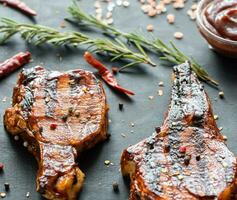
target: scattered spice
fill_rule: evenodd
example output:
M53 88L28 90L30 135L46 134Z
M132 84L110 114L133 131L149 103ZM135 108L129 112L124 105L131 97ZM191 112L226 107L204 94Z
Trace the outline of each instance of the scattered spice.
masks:
M148 96L148 99L153 100L154 98L154 96Z
M122 0L117 0L116 3L119 7L120 6L122 5Z
M68 110L68 114L71 116L72 115L74 110L73 107L70 107Z
M196 158L197 161L200 161L201 157L200 155L197 155Z
M18 9L19 10L27 15L31 16L35 16L37 15L36 11L35 11L26 5L26 4L19 0L0 0L0 3L2 3L14 8Z
M47 103L50 101L50 97L46 97L45 100L46 104Z
M219 92L219 96L222 100L224 97L224 92L222 91Z
M163 90L158 90L158 94L159 96L163 96Z
M41 125L39 128L39 132L42 133L43 131L43 127Z
M51 125L50 123L50 128L51 130L55 130L56 129L58 125L56 123L52 123Z
M23 144L24 147L28 147L28 142L26 141L24 141Z
M177 0L177 1L173 3L173 7L176 9L180 9L184 7L184 1L181 1Z
M104 81L109 85L115 89L127 95L133 95L136 94L120 86L115 78L111 72L100 62L96 59L95 59L91 53L87 52L85 52L84 57L85 60L92 66L98 70L99 70L99 73Z
M165 86L164 85L164 82L162 81L160 81L158 85L161 87Z
M174 35L175 38L179 40L183 38L183 33L181 32L175 32Z
M68 118L68 115L64 115L62 118L63 121L66 122Z
M30 196L30 192L27 192L26 195L27 198L31 197Z
M167 154L170 150L170 145L168 144L167 143L164 147L165 154L166 152Z
M178 175L178 179L181 180L184 178L183 175Z
M167 20L169 24L173 24L175 22L175 18L174 14L168 14L167 16Z
M0 195L1 198L5 198L6 197L6 193L5 192L1 192Z
M195 3L191 6L191 8L193 11L197 10L198 5Z
M62 28L65 28L66 26L65 21L62 21L60 24L61 29Z
M122 111L124 107L125 106L121 103L119 103L119 110Z
M191 159L191 155L187 155L184 157L184 161L185 165L189 165Z
M19 140L19 136L17 135L15 135L14 138L14 140L17 140L15 141Z
M153 32L154 30L154 26L152 24L148 24L150 25L147 25L147 31L149 32Z
M0 64L0 78L9 74L14 71L20 67L22 67L24 64L29 63L29 62L31 58L31 54L28 52L21 52L8 59L4 62Z
M182 153L186 153L187 149L188 148L184 146L180 146L179 148L179 152Z
M80 113L81 112L77 111L76 110L75 115L78 119L80 117Z
M4 164L2 163L0 163L0 172L3 171L4 167Z
M122 4L124 7L128 7L130 4L130 2L125 0L125 1L122 2Z
M222 164L224 168L227 168L228 166L229 165L225 162L222 163Z
M187 13L191 20L196 20L197 10L197 4L195 3L190 7L192 8L188 10Z
M112 67L112 70L113 74L117 74L119 72L119 68L115 67Z
M110 160L105 160L104 163L105 165L109 165L110 164Z
M119 192L119 186L117 182L114 182L112 185L114 193L115 192Z
M150 16L149 12L155 12L156 10L156 14L154 15L159 15L166 12L167 10L166 6L170 4L172 4L174 8L183 8L184 6L185 0L162 0L158 1L150 0L140 0L141 8L142 11L149 16Z
M126 136L123 132L121 135L122 137L126 137Z
M4 182L4 185L5 191L9 191L10 187L10 184L6 182L5 184Z
M150 9L148 12L148 16L153 17L155 17L157 14L157 10L153 8L154 9Z
M156 127L155 129L156 133L160 133L161 129L160 127Z
M106 140L109 140L111 136L111 134L109 133L107 133L107 137Z
M7 98L6 95L4 98L3 96L2 102L6 102Z
M161 172L163 173L167 173L168 172L167 168L161 168Z
M196 20L196 9L195 11L191 10L189 10L188 9L187 14L190 18L192 20Z
M226 142L227 140L227 136L225 135L223 135L223 138Z

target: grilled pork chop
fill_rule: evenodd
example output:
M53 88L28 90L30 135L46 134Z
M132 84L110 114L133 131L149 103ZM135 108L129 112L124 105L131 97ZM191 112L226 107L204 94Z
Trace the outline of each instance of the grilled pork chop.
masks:
M105 94L101 83L97 81L93 74L89 72L81 70L76 70L63 73L55 71L49 71L41 67L36 67L31 69L25 70L20 74L19 79L13 93L13 100L12 107L6 110L4 118L4 123L8 132L14 136L18 135L25 141L24 143L37 159L39 167L37 177L37 189L42 195L48 199L61 200L71 200L76 199L77 194L81 187L84 179L84 175L75 162L78 153L92 147L98 142L106 139L107 135L107 115L108 107L107 107Z
M129 176L131 180L130 196L129 200L233 200L237 199L236 158L228 149L221 134L218 129L214 119L209 99L202 86L190 69L189 62L181 65L174 67L174 79L171 100L168 113L161 128L150 137L126 149L123 153L121 159L121 168L124 176Z

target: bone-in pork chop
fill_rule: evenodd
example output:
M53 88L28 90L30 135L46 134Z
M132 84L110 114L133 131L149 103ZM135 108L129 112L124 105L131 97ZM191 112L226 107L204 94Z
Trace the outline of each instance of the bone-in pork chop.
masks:
M97 143L106 139L107 135L107 113L108 109L105 94L102 85L91 72L80 70L76 70L65 72L49 71L40 66L35 68L24 70L20 75L16 86L13 93L13 100L12 107L6 110L4 118L4 123L8 132L14 136L19 135L23 140L28 149L37 159L39 167L37 175L37 189L42 195L48 199L61 200L71 200L76 199L77 194L81 187L84 179L84 175L75 162L78 153L92 147Z
M218 129L215 121L213 115L210 102L202 86L194 73L192 73L188 62L184 64L174 67L174 76L171 99L168 113L161 128L157 128L156 133L135 145L128 148L123 152L121 159L121 168L124 176L129 176L131 180L130 196L129 200L237 200L236 157L230 152L226 145L223 137Z

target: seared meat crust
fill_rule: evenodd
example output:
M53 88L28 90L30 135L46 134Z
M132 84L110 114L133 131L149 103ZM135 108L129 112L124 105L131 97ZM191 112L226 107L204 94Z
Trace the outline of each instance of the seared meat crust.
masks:
M13 92L13 100L12 107L6 110L4 118L4 123L8 132L13 135L19 135L22 139L28 143L28 149L36 158L38 162L39 168L37 176L37 191L41 192L43 196L48 199L61 200L72 200L76 199L79 189L80 190L84 180L84 175L75 162L78 153L92 147L97 143L106 139L107 135L107 114L108 108L104 91L101 83L97 81L93 74L87 71L81 70L75 70L67 72L48 71L42 67L35 67L35 68L24 70L20 75L16 86Z
M188 62L184 64L174 67L174 76L171 99L168 113L159 131L148 138L124 150L121 159L121 169L124 176L129 176L131 180L130 196L129 200L233 200L237 199L236 159L232 152L229 151L214 119L210 102L202 86L194 73L192 73Z

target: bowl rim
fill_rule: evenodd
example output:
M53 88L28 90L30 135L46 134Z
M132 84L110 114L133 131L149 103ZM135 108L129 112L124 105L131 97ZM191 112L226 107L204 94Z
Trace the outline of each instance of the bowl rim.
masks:
M237 45L237 41L232 40L223 38L224 37L219 36L212 32L203 24L202 15L203 8L202 8L205 3L209 3L213 1L214 0L202 0L198 3L197 10L197 25L202 27L201 28L206 32L212 37L216 40L220 41L224 43L227 43L231 45Z

